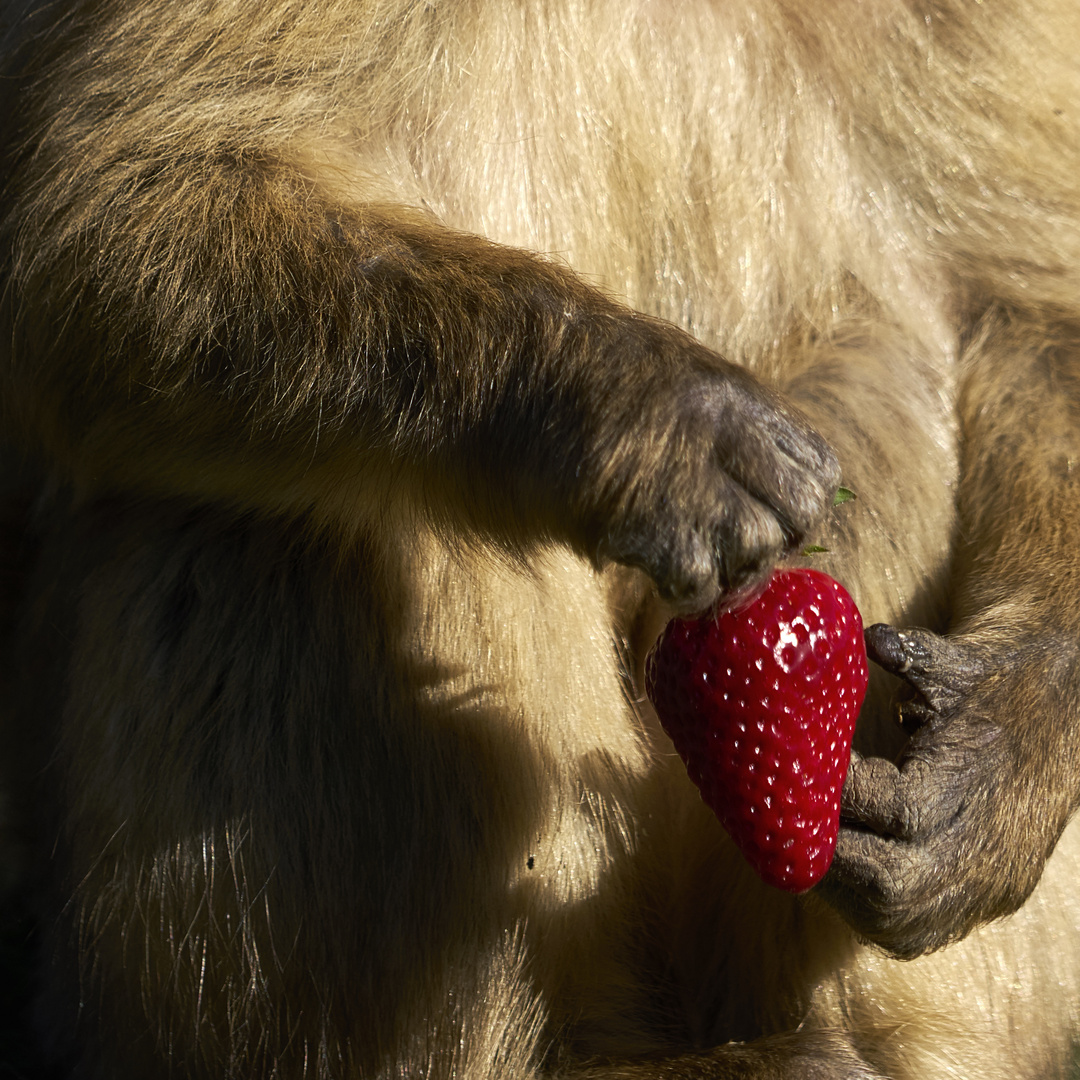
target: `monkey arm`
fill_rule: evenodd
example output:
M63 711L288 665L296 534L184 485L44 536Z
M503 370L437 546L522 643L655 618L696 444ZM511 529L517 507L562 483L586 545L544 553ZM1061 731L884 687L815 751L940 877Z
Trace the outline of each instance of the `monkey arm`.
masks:
M195 130L171 131L168 108L136 84L113 93L109 138L88 136L77 111L50 100L48 71L20 99L19 151L7 163L9 209L0 228L6 348L0 385L7 422L72 477L77 487L215 499L257 510L310 516L352 530L406 496L435 515L451 515L510 544L554 536L592 557L643 566L677 607L702 608L722 590L756 580L818 520L839 477L831 452L809 426L745 374L671 326L637 316L550 261L449 230L413 209L363 200L361 191L327 187L292 148L301 136L274 140L263 124L225 125L209 102Z
M1080 793L1080 671L1078 667L1080 567L1080 522L1076 510L1080 485L1080 354L1075 336L1047 334L993 315L966 353L960 388L962 466L958 499L960 538L954 560L950 635L873 626L868 633L869 652L878 663L904 680L898 710L911 739L897 762L855 756L845 794L846 820L833 869L823 888L856 928L897 955L913 956L961 937L974 926L1017 909L1034 887ZM1031 341L1050 341L1040 353L1031 356Z

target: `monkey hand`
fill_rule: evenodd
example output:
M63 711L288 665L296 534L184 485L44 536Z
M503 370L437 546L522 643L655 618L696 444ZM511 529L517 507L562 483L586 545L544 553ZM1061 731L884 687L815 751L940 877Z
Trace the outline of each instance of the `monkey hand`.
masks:
M1061 684L1054 660L1045 646L1014 650L1004 657L977 641L876 625L866 631L869 657L904 681L895 707L910 739L897 763L854 755L843 793L841 833L833 866L819 889L857 931L898 957L911 958L957 940L978 925L1016 910L1032 891L1074 803L1064 736L1054 736L1052 716L1069 713L1055 687Z
M806 420L740 368L730 364L673 327L634 317L621 323L617 346L622 376L607 380L597 406L574 411L585 419L583 444L572 472L576 485L569 493L574 518L587 524L586 541L600 558L640 567L652 577L663 600L682 613L703 611L717 599L763 581L779 558L800 550L806 536L827 511L841 478L834 453Z

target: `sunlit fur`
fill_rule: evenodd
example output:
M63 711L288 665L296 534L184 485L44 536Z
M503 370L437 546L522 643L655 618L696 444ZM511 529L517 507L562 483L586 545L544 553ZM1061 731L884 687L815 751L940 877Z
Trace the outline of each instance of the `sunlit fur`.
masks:
M34 798L48 871L40 1024L63 1061L96 1076L532 1078L595 1066L599 1078L810 1076L788 1049L803 1039L821 1076L988 1080L1066 1075L1080 1000L1079 831L1067 829L1031 898L1016 913L907 963L864 944L820 901L777 893L756 881L696 795L639 691L642 658L663 617L639 572L593 563L540 502L502 510L497 482L471 491L454 450L509 395L532 392L530 370L499 365L501 341L529 340L514 303L540 281L573 306L611 301L676 324L788 395L831 442L858 500L836 510L814 539L830 550L816 562L850 587L867 620L983 634L987 642L1076 641L1080 526L1076 495L1080 257L1080 7L1070 0L438 0L220 0L69 0L22 18L12 3L0 123L6 143L0 393L8 439L43 479L32 531L40 547L9 648L7 710L18 729L49 732L46 777ZM445 345L410 398L380 380L379 334L394 300L356 284L355 237L392 263L405 237L432 260L418 266L417 332ZM1051 844L1073 804L1078 751L1038 735L1075 718L1080 685L1070 666L1049 722L1039 702L1014 718L1047 819L1016 821L1015 854ZM896 749L881 685L861 724L863 748ZM1031 886L1020 858L1001 862L1001 913ZM693 1061L716 1046L795 1032L785 1040ZM629 365L616 378L645 398L650 384ZM621 444L595 466L598 483L620 467ZM946 943L929 924L921 950Z

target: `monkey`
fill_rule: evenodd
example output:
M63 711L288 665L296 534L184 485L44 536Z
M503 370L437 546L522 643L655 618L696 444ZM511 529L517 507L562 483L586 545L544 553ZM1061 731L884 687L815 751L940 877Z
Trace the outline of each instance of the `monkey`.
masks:
M467 1080L904 1080L1070 1076L1080 999L1079 825L1080 433L1080 11L1066 0L681 0L323 0L11 0L3 5L0 350L5 572L0 637L6 781L41 934L32 1022L52 1070L71 1077L460 1078ZM691 785L643 692L644 657L668 619L738 604L811 546L864 612L874 675L848 772L836 859L819 887L795 897L758 882ZM840 482L859 498L831 508Z

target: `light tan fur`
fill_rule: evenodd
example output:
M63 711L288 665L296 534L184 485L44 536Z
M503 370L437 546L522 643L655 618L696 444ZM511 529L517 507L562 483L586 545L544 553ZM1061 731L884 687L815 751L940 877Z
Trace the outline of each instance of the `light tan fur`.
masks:
M1058 835L1076 802L1078 704L1080 371L1080 8L1067 0L505 0L332 0L328 3L71 0L26 17L7 6L1 399L7 438L37 479L36 562L12 606L5 675L10 725L45 730L40 812L49 978L37 1015L69 1066L99 1076L537 1078L541 1076L978 1079L1068 1076L1080 1004L1079 826ZM594 527L592 495L612 521L645 503L625 475L691 501L669 375L607 343L630 309L674 325L791 401L830 443L858 500L812 525L819 566L845 582L869 622L922 626L1027 658L1002 724L1023 750L1029 802L997 807L987 903L968 915L943 902L900 961L858 935L821 896L789 897L759 883L698 797L642 695L643 657L666 616L701 597L658 599L647 558L607 555L615 527ZM542 404L587 383L593 353L606 363L575 417L615 433L557 461L506 400ZM892 757L902 746L881 677L860 722L859 749ZM766 570L781 553L773 518L754 505L735 530ZM358 279L383 264L418 282L415 293L382 293ZM532 323L516 314L538 293L555 298ZM657 352L690 348L664 326ZM395 353L386 325L412 334Z

